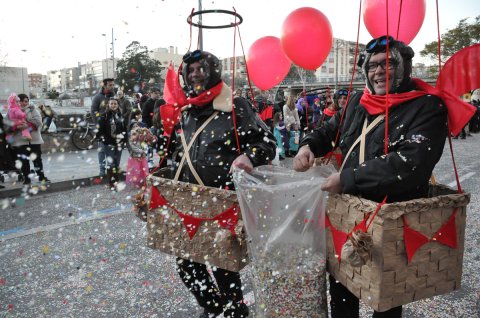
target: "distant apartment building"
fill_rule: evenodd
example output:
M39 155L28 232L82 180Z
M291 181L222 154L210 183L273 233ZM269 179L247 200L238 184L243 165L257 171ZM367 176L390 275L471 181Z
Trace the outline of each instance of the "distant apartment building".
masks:
M237 88L242 87L248 84L247 78L246 65L244 57L240 56L224 58L221 60L222 64L222 69L224 81L229 85L232 85L233 79L235 79L235 87Z
M42 96L43 92L47 90L47 83L46 76L38 73L30 73L32 74L28 74L28 78L30 90L29 91L32 98L39 98Z
M2 66L0 69L0 100L2 103L6 101L12 92L18 93L29 93L29 83L27 71L27 68L19 67L10 67Z
M175 68L179 67L182 61L182 59L183 55L179 54L178 53L178 48L173 46L171 46L167 48L157 48L150 51L149 54L150 58L151 58L160 62L162 67L163 68L167 68L172 60L173 63Z
M354 64L356 42L335 38L333 38L332 47L327 57L322 65L316 70L315 74L318 81L328 83L337 82L345 82L350 80ZM365 45L363 44L359 43L359 52L363 52ZM359 71L357 67L357 72Z

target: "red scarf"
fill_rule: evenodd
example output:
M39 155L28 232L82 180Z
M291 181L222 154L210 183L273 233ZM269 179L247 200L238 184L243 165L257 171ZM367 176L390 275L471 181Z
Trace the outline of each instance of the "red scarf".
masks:
M223 87L223 82L221 82L209 89L204 91L196 97L189 97L187 98L179 82L178 75L174 70L173 65L170 64L167 71L164 88L164 99L167 104L160 106L160 112L162 124L164 128L164 134L168 136L172 133L173 129L180 119L180 114L182 107L190 104L201 107L210 104L215 97L219 95Z
M449 128L453 135L458 135L462 129L476 112L476 108L453 95L448 92L436 89L427 83L417 78L412 78L418 90L403 93L393 94L383 95L373 95L365 88L363 95L360 101L361 105L365 108L370 115L377 115L386 112L386 109L399 105L427 94L436 96L442 99L448 111L448 120Z
M338 112L336 110L332 110L329 108L325 108L324 110L324 114L327 116L332 117Z

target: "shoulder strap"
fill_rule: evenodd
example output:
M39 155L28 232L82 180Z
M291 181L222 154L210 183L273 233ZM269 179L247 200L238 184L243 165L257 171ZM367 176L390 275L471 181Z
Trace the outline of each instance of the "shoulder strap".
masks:
M200 126L192 137L188 145L187 145L183 130L181 131L180 136L182 144L184 149L182 158L177 169L174 179L174 181L178 181L181 171L186 159L191 172L199 185L204 186L203 182L194 168L190 158L189 151L197 137L219 112L216 111Z
M365 119L361 135L357 138L350 148L347 154L343 160L343 162L339 172L341 172L348 158L353 150L360 141L360 153L359 164L363 163L364 159L365 145L366 134L367 134L383 120L385 116L384 114L381 114L378 116L367 126L367 118L365 118Z

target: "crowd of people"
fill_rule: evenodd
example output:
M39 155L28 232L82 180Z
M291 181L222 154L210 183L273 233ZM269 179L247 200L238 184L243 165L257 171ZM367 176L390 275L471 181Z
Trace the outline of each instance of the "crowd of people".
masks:
M152 86L146 94L135 94L133 103L128 100L122 90L115 91L115 80L111 78L103 79L103 86L92 101L91 114L97 124L99 175L106 178L110 187L115 190L118 184L122 150L128 148L130 156L127 169L127 180L137 187L142 186L146 176L153 167L154 152L168 159L171 167L178 172L180 181L234 190L231 174L232 166L250 171L256 166L272 163L277 151L279 158L293 157L293 168L300 172L310 168L317 157L321 157L332 151L340 133L338 146L342 153L344 162L341 170L327 178L322 187L324 191L357 195L378 202L387 197L389 202L427 197L429 177L442 154L447 133L447 110L439 97L421 91L419 82L411 77L413 50L402 42L384 36L368 43L360 66L365 77L366 88L363 92L354 93L342 88L330 93L290 95L285 97L282 91L271 100L260 92L233 90L222 81L222 64L214 54L199 50L187 53L183 58L181 74L183 81L182 93L188 98L166 104L160 88ZM210 274L205 265L179 257L176 261L178 274L203 310L201 317L215 317L223 313L225 317L248 317L249 310L243 299L243 289L239 273L217 268ZM29 104L29 98L25 94L13 95L9 98L8 127L2 133L20 161L25 185L31 182L29 159L33 159L34 171L42 182L50 181L44 176L41 153L42 133L55 118L53 112L43 107L40 112ZM331 317L359 317L359 299L330 274ZM390 126L398 128L390 131L388 154L384 148L385 114L388 106ZM384 312L375 312L373 317L402 317L402 307L396 307ZM396 95L390 104L384 103L388 94ZM361 136L364 140L363 144L355 142ZM165 166L168 160L159 160Z

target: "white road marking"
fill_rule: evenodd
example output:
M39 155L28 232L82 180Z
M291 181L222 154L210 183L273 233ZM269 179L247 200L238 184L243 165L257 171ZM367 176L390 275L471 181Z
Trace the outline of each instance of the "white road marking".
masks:
M75 225L98 219L105 218L114 215L131 212L131 205L126 205L122 207L101 210L93 212L83 213L77 218L67 221L59 223L49 225L45 226L41 226L34 228L20 231L2 236L0 236L0 242L4 242L8 240L16 238L39 233L46 232L68 226Z
M460 185L461 183L461 182L471 177L477 173L475 172L470 172L460 177L459 176ZM456 180L453 181L448 184L449 187L456 187L457 183Z

